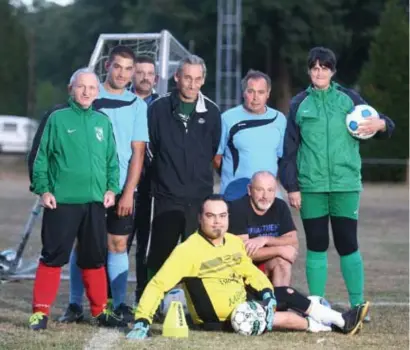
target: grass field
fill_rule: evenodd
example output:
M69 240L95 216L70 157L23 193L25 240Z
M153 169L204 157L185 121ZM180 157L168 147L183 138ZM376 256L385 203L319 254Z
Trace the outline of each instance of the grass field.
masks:
M257 337L244 337L232 334L196 332L191 331L188 339L182 340L159 337L161 330L160 325L154 325L154 338L144 342L126 342L123 332L95 328L89 325L88 321L77 325L62 325L52 321L47 331L35 334L27 329L27 323L31 310L32 281L17 281L0 284L0 349L112 349L116 348L131 349L226 349L247 350L251 348L260 350L280 348L289 349L407 349L409 345L409 310L408 306L409 266L408 187L401 185L366 185L362 200L359 230L360 243L366 270L366 296L373 304L371 311L372 323L364 325L362 332L358 336L348 337L334 333L310 334L294 332L277 332ZM0 180L0 250L15 246L18 242L34 198L28 191L28 183L24 178L16 179L4 179ZM329 272L327 298L332 302L346 303L346 293L339 269L339 260L333 248L329 251ZM303 230L299 230L301 253L294 270L293 285L301 291L307 291L304 273L304 256L305 250ZM37 223L24 257L25 264L32 262L38 257L40 245L39 232L41 223ZM58 317L65 308L68 297L68 282L62 281L58 298L52 311L52 319ZM299 216L294 213L297 226L301 228ZM130 283L130 304L134 285Z

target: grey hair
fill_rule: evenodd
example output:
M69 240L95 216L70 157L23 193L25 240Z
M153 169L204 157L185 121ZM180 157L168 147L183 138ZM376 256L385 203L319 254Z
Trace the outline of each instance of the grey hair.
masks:
M267 175L271 176L276 182L276 178L275 176L272 172L264 170L262 171L258 171L253 174L250 181L250 184L251 186L259 175Z
M88 67L84 67L75 71L72 75L69 81L69 86L71 87L74 83L79 75L82 74L86 73L89 74L93 74L96 78L99 86L100 82L100 80L96 73L90 68Z
M203 77L206 77L206 73L207 71L206 66L204 60L200 57L196 55L190 55L186 57L185 57L179 61L176 73L178 74L176 75L180 74L185 64L196 65L201 65L203 72Z
M266 82L269 90L270 90L272 85L270 77L266 74L260 71L250 69L252 70L249 70L241 82L241 87L243 92L246 90L248 82L251 79L264 79Z

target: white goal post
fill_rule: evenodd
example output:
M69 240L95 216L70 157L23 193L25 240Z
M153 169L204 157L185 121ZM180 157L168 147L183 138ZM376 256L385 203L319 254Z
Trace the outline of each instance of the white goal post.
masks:
M190 52L172 36L168 30L163 30L159 33L138 33L116 34L102 34L100 35L90 59L88 66L95 71L102 81L106 74L104 64L108 56L110 50L117 45L122 45L130 47L134 51L136 55L144 55L151 56L155 61L159 78L156 86L156 90L160 95L165 94L168 90L169 79L174 75L177 67L178 61L190 54Z

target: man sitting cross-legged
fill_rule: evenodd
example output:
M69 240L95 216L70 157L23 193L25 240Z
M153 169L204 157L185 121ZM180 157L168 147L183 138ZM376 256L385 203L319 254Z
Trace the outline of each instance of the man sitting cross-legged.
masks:
M245 246L248 254L252 259L267 275L274 286L286 286L290 285L291 279L292 265L296 258L298 250L298 241L296 233L296 229L292 219L290 211L286 203L281 198L275 198L277 183L273 174L267 171L261 171L254 174L248 187L248 195L241 198L230 203L230 217L229 232L238 236L244 240Z

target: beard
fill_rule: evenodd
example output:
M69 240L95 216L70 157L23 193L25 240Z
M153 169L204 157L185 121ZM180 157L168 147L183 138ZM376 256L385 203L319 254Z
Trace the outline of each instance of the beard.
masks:
M222 233L222 229L213 229L212 232L214 234L215 238L217 238L221 237Z
M199 231L202 235L211 240L217 239L223 236L225 231L223 229L219 228L214 229L210 228L209 229L205 231L201 228L200 227Z
M257 209L261 211L267 211L272 206L273 202L273 200L269 201L263 201L265 202L259 201L255 201L251 196L252 202Z
M153 85L148 81L143 81L138 84L135 85L135 90L138 92L147 93L152 91Z

